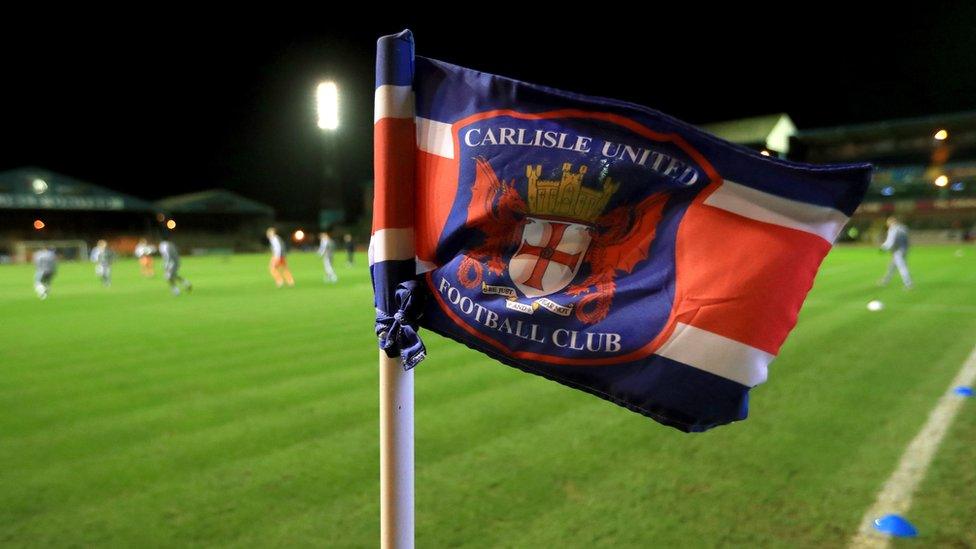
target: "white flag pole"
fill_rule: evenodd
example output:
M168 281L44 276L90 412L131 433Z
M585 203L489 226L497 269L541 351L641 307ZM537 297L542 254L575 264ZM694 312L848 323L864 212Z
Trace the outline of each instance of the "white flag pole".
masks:
M389 358L381 350L379 354L380 398L381 541L383 549L410 549L414 547L414 399L413 370L404 371L398 358Z

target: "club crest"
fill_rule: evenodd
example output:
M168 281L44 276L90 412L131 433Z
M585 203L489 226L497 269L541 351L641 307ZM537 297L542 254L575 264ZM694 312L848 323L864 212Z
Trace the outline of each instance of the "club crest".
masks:
M676 289L676 236L688 205L700 189L718 180L717 174L700 153L672 133L661 132L615 114L572 111L521 113L507 111L477 113L450 125L452 150L446 151L447 138L439 140L440 161L427 156L418 169L446 179L444 189L456 184L449 211L439 201L424 205L438 210L444 224L425 278L434 298L434 306L452 326L504 355L555 364L590 365L621 364L652 354L672 312Z
M543 179L544 165L538 164L525 166L526 198L519 194L515 180L506 182L499 179L488 160L479 156L475 161L475 178L467 214L466 226L482 234L481 244L466 251L456 273L458 281L469 289L480 288L482 293L507 297L506 308L531 315L541 308L561 317L572 317L585 324L597 323L607 316L616 292L615 278L620 274L632 272L636 264L647 257L665 201L664 193L651 194L635 206L620 206L607 212L607 204L621 185L607 177L591 183L586 181L587 167L563 163L558 178Z

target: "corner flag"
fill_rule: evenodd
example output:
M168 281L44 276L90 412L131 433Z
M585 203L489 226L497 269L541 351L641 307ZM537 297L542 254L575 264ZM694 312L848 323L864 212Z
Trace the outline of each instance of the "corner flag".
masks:
M595 395L684 431L701 431L747 417L749 389L765 381L768 367L791 330L824 256L863 196L870 178L870 164L815 166L771 158L722 140L660 112L631 103L570 93L480 72L414 55L412 34L408 31L379 39L375 112L375 202L370 254L380 346L409 370L426 355L417 333L419 326L449 337L509 365Z

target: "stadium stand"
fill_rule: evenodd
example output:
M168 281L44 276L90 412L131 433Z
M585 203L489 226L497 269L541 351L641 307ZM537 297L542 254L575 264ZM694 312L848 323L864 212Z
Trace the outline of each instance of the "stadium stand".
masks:
M901 217L912 227L914 240L930 242L972 240L976 233L976 110L929 117L885 121L865 124L805 130L796 130L785 114L777 114L707 125L703 127L721 137L757 150L765 150L796 161L819 163L872 162L876 169L867 197L850 222L850 226L842 235L842 240L877 240L882 232L884 219L891 214ZM788 144L782 145L784 136Z
M30 250L36 248L37 241L75 242L79 240L92 242L100 238L115 238L152 231L157 225L157 208L150 202L65 175L36 167L23 167L0 173L0 257L25 261ZM70 242L67 250L83 248Z
M793 139L794 158L810 162L844 162L869 161L875 164L876 170L865 201L852 219L853 233L876 238L885 217L893 214L905 219L914 230L912 235L916 241L972 240L976 221L976 110L943 115L801 131Z
M156 201L156 207L176 219L178 230L173 236L176 242L187 249L249 251L263 250L266 246L263 236L264 231L274 220L275 212L272 207L224 189L213 189L204 191L167 197Z
M701 127L707 131L734 143L740 144L758 150L763 150L778 156L787 156L790 152L790 139L796 134L797 129L791 118L785 113L774 114L707 124Z

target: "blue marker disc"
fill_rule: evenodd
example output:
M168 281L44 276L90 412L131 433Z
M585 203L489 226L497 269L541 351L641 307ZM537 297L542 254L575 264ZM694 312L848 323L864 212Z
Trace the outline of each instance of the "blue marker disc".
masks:
M917 530L908 520L898 515L890 514L882 517L874 521L874 528L881 533L896 537L917 537Z

